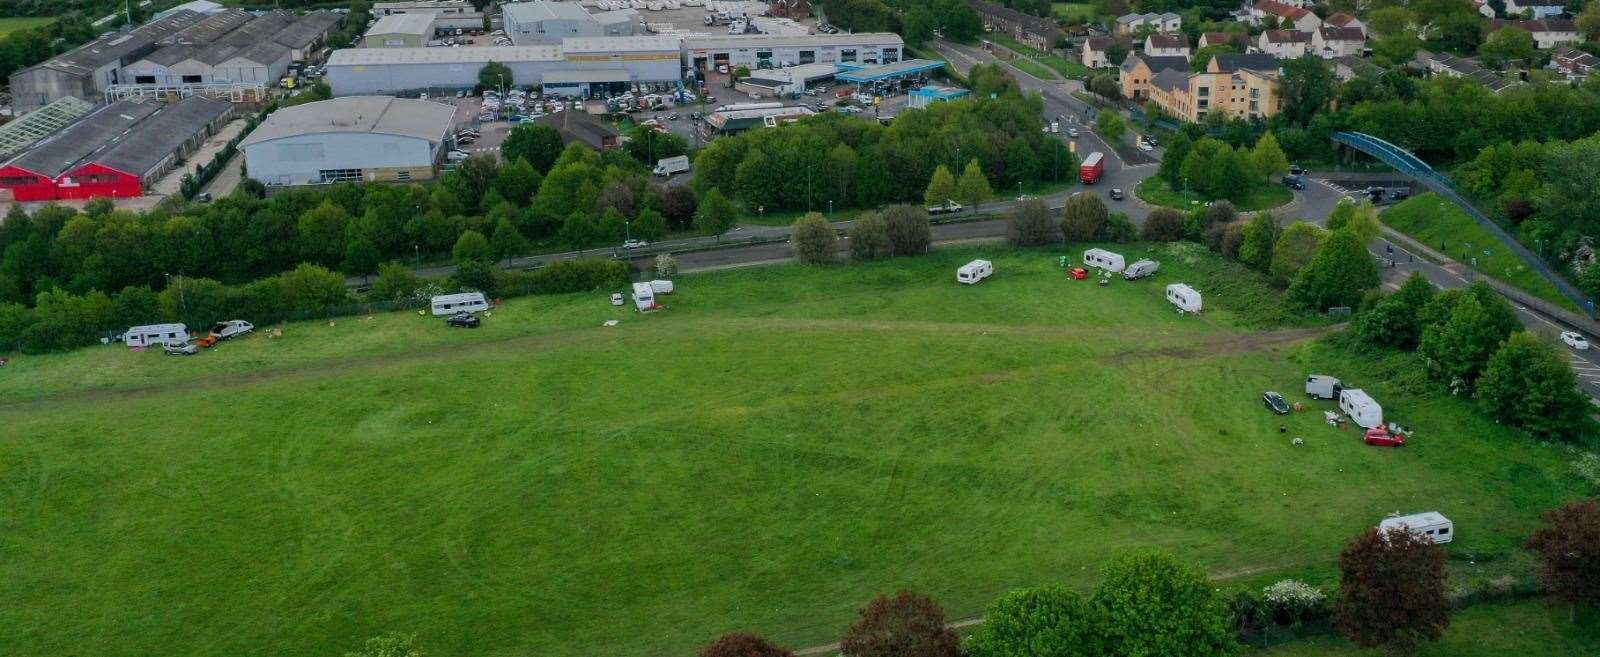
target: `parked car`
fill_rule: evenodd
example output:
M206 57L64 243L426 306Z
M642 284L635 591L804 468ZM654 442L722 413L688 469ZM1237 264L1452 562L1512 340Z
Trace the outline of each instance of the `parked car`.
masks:
M445 320L448 327L472 328L479 328L481 321L476 315L465 311L461 311L450 316Z
M1405 445L1405 438L1403 434L1395 433L1391 433L1387 428L1380 426L1368 430L1364 433L1363 440L1367 445L1378 446L1391 446L1396 447Z
M1295 164L1291 164L1289 168L1289 173L1293 175L1300 176L1306 175L1308 172L1304 167Z
M1287 415L1290 411L1290 407L1283 396L1276 392L1268 391L1263 394L1262 398L1266 407L1274 413L1280 415Z
M1576 350L1586 350L1590 347L1586 339L1576 332L1567 331L1560 334L1560 340L1569 347Z
M1282 178L1282 183L1285 187L1296 190L1303 190L1306 188L1304 179L1300 176L1296 175L1287 175Z
M1075 267L1068 272L1070 277L1076 280L1084 280L1088 278L1088 273L1083 267Z
M1072 138L1078 138L1080 135L1079 130L1075 127L1069 127L1067 130L1067 135Z
M1139 150L1146 152L1150 152L1154 150L1153 146L1146 142L1142 140L1138 142L1138 146Z
M613 306L622 306L625 302L625 298L623 294L619 292L620 293L613 293L610 298L610 304Z
M1119 200L1119 201L1124 199L1124 193L1122 189L1118 188L1112 188L1109 193L1110 198L1113 200Z
M184 342L182 343L167 343L163 345L163 352L167 355L181 355L185 356L199 354L199 347L195 344L191 342Z

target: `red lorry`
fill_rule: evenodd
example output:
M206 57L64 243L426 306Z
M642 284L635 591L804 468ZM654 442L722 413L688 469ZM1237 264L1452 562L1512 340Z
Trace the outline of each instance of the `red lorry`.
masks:
M1102 153L1098 152L1092 152L1082 161L1079 174L1080 180L1083 184L1092 184L1098 181L1103 174L1104 166L1104 159Z

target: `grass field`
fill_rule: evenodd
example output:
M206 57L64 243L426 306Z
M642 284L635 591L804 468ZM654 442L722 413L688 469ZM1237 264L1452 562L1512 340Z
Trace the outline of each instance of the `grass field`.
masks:
M1567 606L1541 600L1523 600L1513 602L1482 604L1459 611L1452 616L1450 628L1439 642L1426 645L1417 653L1417 657L1501 657L1515 655L1550 657L1579 657L1593 655L1600 649L1600 614L1593 613L1580 617L1576 623L1569 620ZM1357 649L1339 636L1324 636L1279 646L1256 653L1262 657L1370 657L1380 653Z
M1051 5L1053 14L1062 19L1081 18L1085 20L1092 20L1096 15L1093 5L1085 3L1053 2Z
M1039 72L1038 64L1065 77L1075 79L1080 78L1087 73L1087 68L1077 61L1051 54L1046 54L1019 42L1008 35L998 32L984 34L985 39L1002 45L1021 56L1009 61L1021 67L1035 77L1048 80L1057 78L1055 74Z
M19 30L40 27L51 24L57 20L53 17L6 17L0 19L0 38L4 38L11 33Z
M1135 187L1136 196L1147 203L1187 210L1212 200L1190 191L1176 192L1172 191L1165 181L1154 177L1146 179ZM1271 209L1293 202L1293 195L1289 190L1281 185L1269 182L1255 182L1245 197L1234 205L1241 211L1254 211Z
M1416 196L1383 210L1380 217L1384 224L1471 267L1473 258L1477 259L1476 271L1498 279L1540 298L1576 311L1578 307L1557 291L1555 287L1531 269L1507 247L1455 205L1430 192Z
M776 266L683 276L665 311L645 317L608 306L603 293L512 300L472 332L406 313L286 325L282 338L253 335L188 359L107 347L12 360L0 382L0 618L9 651L19 655L112 654L330 656L384 631L416 632L431 655L684 655L718 632L761 631L792 647L831 642L870 595L907 586L933 593L955 618L972 615L1004 589L1058 580L1085 589L1108 556L1130 547L1162 546L1224 578L1328 571L1345 540L1392 510L1443 509L1457 524L1456 559L1491 560L1510 551L1545 509L1579 490L1559 453L1484 420L1466 403L1311 337L1327 328L1282 306L1259 277L1190 245L1122 245L1124 255L1162 260L1156 280L1100 286L1067 280L1055 265L1059 250L943 249L924 257L827 268ZM1368 388L1393 416L1419 428L1412 444L1401 450L1374 449L1320 423L1320 408L1279 419L1260 407L1264 388L1295 395L1307 370L1332 373ZM1177 316L1161 298L1163 283L1187 281L1207 294L1204 316ZM976 256L995 261L997 275L975 287L955 284L953 269Z

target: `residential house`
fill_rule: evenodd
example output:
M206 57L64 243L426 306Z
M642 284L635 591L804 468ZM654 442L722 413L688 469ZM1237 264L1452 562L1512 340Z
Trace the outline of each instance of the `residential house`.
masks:
M1191 73L1181 69L1165 69L1156 74L1149 84L1148 98L1165 113L1181 120L1192 122L1202 121L1210 113L1222 112L1231 118L1252 119L1273 116L1281 110L1282 100L1279 90L1278 62L1268 54L1253 53L1249 54L1222 54L1212 58L1204 72Z
M1486 18L1492 19L1496 18L1496 13L1492 6L1488 4L1487 0L1472 0L1472 4L1478 13Z
M1144 52L1152 56L1180 56L1187 59L1191 53L1187 38L1181 35L1151 34L1145 39Z
M1364 35L1360 29L1353 27L1336 27L1325 24L1312 34L1311 52L1325 59L1331 59L1344 56L1356 56L1362 53L1365 42Z
M1538 49L1551 49L1559 45L1576 44L1581 43L1582 39L1579 35L1574 21L1561 19L1534 20L1490 20L1489 33L1508 27L1518 27L1530 33Z
M1205 32L1199 37L1197 49L1201 49L1212 46L1221 45L1231 45L1242 51L1248 46L1249 39L1248 34L1232 32Z
M1108 51L1117 42L1111 37L1090 37L1082 42L1079 53L1081 63L1086 67L1091 69L1106 68L1113 65L1108 56Z
M1497 93L1518 83L1509 80L1495 72L1485 69L1471 61L1447 54L1437 54L1419 51L1415 57L1434 75L1445 75L1453 77L1463 77L1473 79L1492 91Z
M1356 56L1347 55L1335 58L1334 63L1334 77L1341 82L1347 82L1356 78L1375 78L1383 73L1384 69L1363 58Z
M1159 14L1152 13L1140 14L1128 14L1115 19L1114 33L1120 35L1134 35L1142 26L1149 26L1153 32L1165 34L1172 34L1181 31L1181 16L1170 12Z
M1312 33L1296 30L1281 30L1264 30L1258 39L1257 46L1258 51L1282 59L1290 59L1303 56L1307 53L1312 41Z
M1573 47L1564 45L1555 47L1552 52L1551 61L1551 67L1564 73L1570 77L1580 77L1588 75L1600 66L1600 58Z
M1565 1L1559 0L1505 0L1505 9L1507 16L1521 16L1527 11L1533 19L1552 18L1558 17L1565 12Z
M1340 12L1329 15L1323 22L1324 25L1343 28L1354 28L1360 30L1364 39L1367 34L1367 28L1364 22L1349 13Z
M1293 29L1309 33L1321 25L1321 19L1307 9L1283 3L1276 0L1260 0L1252 6L1250 14L1253 24L1260 25L1269 18L1275 18L1281 27Z
M1124 98L1139 100L1147 97L1153 79L1164 70L1177 70L1187 73L1189 69L1188 58L1174 56L1162 57L1139 53L1130 53L1120 65L1119 74L1119 84Z
M1062 33L1053 19L1042 18L980 0L967 0L967 5L979 15L985 27L1008 35L1020 42L1039 51L1049 52L1062 37Z

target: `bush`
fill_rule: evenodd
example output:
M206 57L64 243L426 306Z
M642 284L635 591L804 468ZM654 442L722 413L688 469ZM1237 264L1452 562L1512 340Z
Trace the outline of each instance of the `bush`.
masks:
M1490 358L1475 386L1478 402L1487 414L1497 421L1519 427L1540 438L1569 438L1580 431L1590 406L1588 397L1578 392L1576 378L1563 355L1547 342L1524 330L1511 335Z
M1596 492L1600 494L1600 454L1586 452L1579 456L1573 463L1571 467L1575 474L1590 485ZM3 335L3 326L0 326L0 335ZM3 309L0 309L0 317L3 317ZM0 324L5 320L0 319Z
M1101 654L1122 655L1161 655L1191 657L1232 655L1239 648L1230 630L1226 606L1203 572L1179 562L1171 556L1157 552L1136 552L1116 557L1105 569L1105 578L1095 592L1092 603L1100 618L1100 635L1107 644Z
M486 261L468 260L459 264L452 278L455 287L464 291L478 291L488 295L493 295L499 287L494 266Z
M1050 210L1044 201L1037 199L1030 199L1015 206L1008 216L1007 237L1012 244L1019 246L1037 246L1060 241L1059 227L1052 219Z
M966 657L1085 657L1098 654L1095 648L1094 619L1090 607L1082 597L1059 584L1011 591L990 604L985 615L986 622L965 641Z
M1365 248L1351 232L1339 231L1329 236L1316 251L1309 264L1300 270L1289 287L1289 296L1301 304L1316 311L1338 306L1355 306L1369 289L1376 288L1381 281L1378 269ZM1270 242L1265 253L1270 264ZM1250 244L1247 228L1246 247ZM1246 257L1241 247L1241 261Z
M1330 611L1327 606L1327 596L1319 588L1291 579L1285 579L1263 588L1262 599L1269 607L1273 618L1278 624L1290 625L1326 617Z
M1182 212L1169 208L1157 208L1148 215L1142 230L1143 239L1147 241L1160 242L1170 242L1177 241L1183 238L1184 232L1185 217Z
M655 258L654 267L657 277L663 279L669 279L676 275L678 268L678 262L675 257L666 253L661 253Z
M396 262L389 262L380 266L377 279L374 283L371 290L371 296L376 299L388 301L398 301L410 298L415 291L420 285L420 281L407 266Z
M885 209L883 214L887 229L887 233L892 253L898 256L923 254L927 252L931 242L931 229L925 209L909 205L900 204Z
M848 231L848 239L851 258L855 260L867 260L889 256L892 248L888 235L888 227L882 216L875 212L865 212L857 218Z
M1105 223L1103 239L1117 243L1130 243L1138 240L1138 229L1132 221L1126 214L1118 212L1110 214Z
M791 230L791 243L797 259L804 264L824 264L834 262L837 252L837 236L833 228L820 213L812 212L804 215L795 221Z
M555 262L536 271L532 279L535 292L542 294L557 294L621 288L630 283L630 269L624 261L598 258L584 258Z
M1103 238L1106 224L1108 220L1108 209L1098 196L1089 192L1080 192L1068 198L1063 208L1060 229L1065 240L1069 242L1088 242Z
M847 631L841 643L841 652L849 657L959 657L960 651L955 633L946 626L943 610L928 596L909 591L903 591L892 597L881 595L873 599L860 613L860 617Z
M792 657L793 653L774 644L765 638L757 635L744 633L730 633L719 637L698 652L698 657Z
M1393 529L1385 533L1369 527L1340 554L1341 597L1337 605L1337 620L1341 631L1356 645L1365 648L1382 647L1391 654L1411 654L1421 642L1439 639L1450 623L1444 595L1445 555L1442 547L1403 528Z

